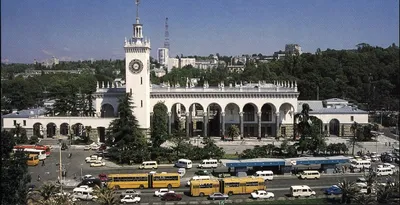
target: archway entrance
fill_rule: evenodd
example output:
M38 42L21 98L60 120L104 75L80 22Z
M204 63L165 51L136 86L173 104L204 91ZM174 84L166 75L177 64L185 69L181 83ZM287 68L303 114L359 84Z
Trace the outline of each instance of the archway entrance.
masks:
M256 113L257 113L257 107L253 104L251 103L247 103L243 108L243 118L244 124L243 137L253 137L258 136L258 129Z
M172 107L171 109L172 123L171 121L172 131L174 133L186 133L186 128L187 130L186 123L186 109L184 105L179 103L175 103Z
M44 135L43 129L43 125L40 123L35 123L33 126L33 135L38 137L43 138L43 133Z
M226 106L224 110L225 114L224 124L225 122L225 131L224 135L227 135L229 130L231 126L236 126L239 130L241 135L240 118L240 114L239 116L240 111L240 107L236 104L234 103L230 103L227 105Z
M207 110L208 114L208 127L207 125L208 131L208 136L216 136L220 137L222 133L221 132L221 119L220 121L222 109L220 105L216 103L212 103L208 106Z
M56 130L57 128L55 123L49 123L49 125L48 123L46 127L47 131L47 137L49 138L53 138L56 134Z
M339 136L340 134L340 124L339 120L335 119L332 119L329 123L329 133L330 135L334 135Z
M277 129L274 122L276 121L276 109L273 104L265 103L261 108L261 136L264 137L268 136L269 137L276 136L276 133Z
M189 123L190 135L191 137L196 136L203 136L204 134L204 109L201 105L197 103L193 103L189 108L189 115L190 125Z
M62 123L60 126L60 135L62 135L67 136L69 133L69 124L67 123Z
M85 126L84 128L83 124L79 123L74 124L72 127L74 137L75 136L80 136L78 137L84 136Z
M101 108L101 117L107 118L110 117L115 117L114 111L114 107L112 105L108 104L103 104Z

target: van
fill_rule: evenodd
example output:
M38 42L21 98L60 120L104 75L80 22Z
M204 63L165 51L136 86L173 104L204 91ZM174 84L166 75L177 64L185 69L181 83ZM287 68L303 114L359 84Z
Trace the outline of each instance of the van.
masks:
M75 188L74 187L72 196L74 199L81 200L92 200L97 198L97 196L94 196L93 193L93 189L87 186L80 186L82 187Z
M269 180L267 181L272 181L273 179L273 172L269 170L265 170L267 171L257 171L254 175L255 177L259 177L263 178L265 181Z
M302 179L318 179L320 178L320 174L319 171L313 170L306 170L304 171L299 174L299 178Z
M179 173L180 177L183 177L186 173L186 169L184 168L179 168L178 171L178 175Z
M218 166L218 161L215 159L210 159L206 160L203 160L198 166L198 168L217 168Z
M192 161L187 159L179 159L175 164L176 167L181 168L185 168L189 169L192 168Z
M191 181L204 180L209 180L212 178L209 176L194 176L187 182L187 186L190 186L191 182Z
M290 189L290 195L294 197L306 197L315 196L316 194L316 192L312 190L309 186L305 185L300 185L302 186L297 185L295 186L291 186Z
M376 171L377 176L384 176L393 175L393 169L389 167L378 167Z
M158 167L158 165L156 161L146 161L142 163L139 167L139 169L157 169Z
M356 183L356 185L358 188L359 189L359 193L366 193L364 194L368 193L368 187L367 183ZM375 189L373 187L371 190L371 193L375 193Z
M350 167L354 169L354 168L358 169L362 169L363 168L367 169L371 167L371 161L367 160L359 160L355 161L352 161Z

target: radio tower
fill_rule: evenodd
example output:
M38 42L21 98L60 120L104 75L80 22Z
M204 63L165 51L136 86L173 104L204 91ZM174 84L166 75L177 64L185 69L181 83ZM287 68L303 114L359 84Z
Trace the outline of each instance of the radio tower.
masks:
M169 50L170 45L169 43L169 39L168 24L168 16L165 21L165 37L164 48L167 48Z

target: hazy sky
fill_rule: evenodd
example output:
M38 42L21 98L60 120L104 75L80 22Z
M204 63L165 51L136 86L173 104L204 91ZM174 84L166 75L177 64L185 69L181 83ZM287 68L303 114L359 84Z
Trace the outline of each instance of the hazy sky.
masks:
M165 17L169 18L170 47L173 56L178 54L191 55L207 55L218 52L222 55L233 55L259 53L269 55L278 50L283 50L286 43L296 43L302 45L303 51L314 52L318 48L324 50L328 48L337 49L354 48L356 44L363 42L373 45L386 47L394 43L399 44L399 0L141 0L140 11L140 19L144 26L144 35L151 38L152 56L156 55L157 48L163 46ZM1 61L32 63L33 59L44 60L54 55L62 60L97 59L122 59L124 55L123 46L124 38L132 36L132 24L135 20L134 0L1 0Z

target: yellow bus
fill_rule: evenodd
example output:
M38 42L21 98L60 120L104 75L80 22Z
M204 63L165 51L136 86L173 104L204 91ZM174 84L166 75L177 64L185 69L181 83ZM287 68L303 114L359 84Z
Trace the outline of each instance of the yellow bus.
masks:
M191 197L192 196L199 196L201 197L210 195L213 193L219 192L220 188L220 181L218 180L209 179L207 180L195 180L191 181L190 188Z
M39 158L37 154L30 154L28 155L27 164L29 166L37 166L39 163Z
M110 188L117 189L123 188L121 189L134 189L141 188L139 189L148 188L149 186L149 175L145 173L141 174L137 174L111 174L107 175L108 180L106 185Z
M150 180L149 184L150 184L152 188L170 188L168 189L180 187L180 177L179 173L168 173L164 172L162 173L155 173L150 175Z
M226 194L230 195L235 194L248 194L254 192L252 191L261 190L265 190L266 188L264 179L260 177L234 177L230 178L225 178L221 180L220 188L220 192Z
M134 189L141 188L139 189L150 188L173 188L180 187L180 177L178 173L158 173L152 174L140 173L135 174L111 174L107 175L108 180L107 183L107 187L115 189Z

